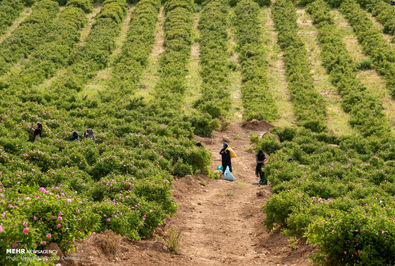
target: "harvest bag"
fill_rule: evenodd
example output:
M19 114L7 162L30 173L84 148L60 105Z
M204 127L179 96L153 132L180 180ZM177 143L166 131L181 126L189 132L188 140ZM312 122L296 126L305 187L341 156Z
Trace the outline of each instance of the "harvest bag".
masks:
M227 180L231 181L235 181L236 179L230 171L229 168L229 166L227 166L225 171L224 174L224 179Z

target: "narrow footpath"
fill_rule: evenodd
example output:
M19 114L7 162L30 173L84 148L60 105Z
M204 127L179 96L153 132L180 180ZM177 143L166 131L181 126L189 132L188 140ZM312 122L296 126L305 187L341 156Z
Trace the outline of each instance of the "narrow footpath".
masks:
M232 160L233 173L238 180L231 182L221 179L212 180L204 176L188 176L174 180L174 194L175 200L179 207L174 217L170 218L165 226L157 230L157 235L163 235L171 229L181 232L178 255L168 251L159 237L143 241L133 241L123 237L120 241L120 248L115 256L104 256L93 237L77 247L77 253L82 259L74 265L289 265L309 265L309 258L313 249L300 241L290 244L286 236L278 233L266 232L263 222L265 217L263 210L264 205L270 194L270 186L257 186L255 174L255 154L251 151L249 137L251 131L259 135L267 130L265 123L249 123L244 127L241 122L231 124L228 130L224 132L214 132L212 138L195 138L212 152L212 161L211 170L222 163L219 152L225 137L236 153L238 157Z

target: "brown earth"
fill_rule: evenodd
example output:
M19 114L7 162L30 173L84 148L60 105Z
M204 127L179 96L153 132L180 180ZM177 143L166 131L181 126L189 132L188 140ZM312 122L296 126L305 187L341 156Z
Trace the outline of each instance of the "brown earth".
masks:
M239 123L231 124L228 130L224 132L214 132L212 138L195 138L213 153L211 169L215 170L217 165L221 164L219 152L225 135L228 139L229 144L234 150L238 157L232 160L233 173L238 180L231 182L221 179L212 180L203 176L194 177L190 176L174 180L174 198L179 207L175 216L169 219L166 225L157 229L157 235L163 235L171 228L181 232L178 254L169 252L160 237L142 241L135 241L124 238L97 235L77 245L76 251L71 256L79 256L81 260L73 261L73 265L310 265L309 257L314 249L298 241L292 246L284 235L266 231L262 223L266 217L263 211L264 204L270 195L270 186L257 186L255 174L255 156L251 151L249 138L250 132L261 134L271 127L263 122L255 122L250 125ZM119 245L114 255L109 255L103 252L103 240L97 241L96 238L107 239L110 245Z

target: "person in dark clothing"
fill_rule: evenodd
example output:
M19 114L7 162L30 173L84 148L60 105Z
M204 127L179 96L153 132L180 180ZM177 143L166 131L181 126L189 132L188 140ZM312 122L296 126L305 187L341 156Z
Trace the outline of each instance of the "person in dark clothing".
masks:
M264 167L264 162L266 158L266 157L262 149L260 150L259 150L256 156L256 164L257 162L256 169L256 176L261 178L260 179L259 184L261 185L265 185L267 184L267 180L265 176L264 172L262 168Z
M220 152L220 153L222 157L222 162L223 172L225 172L227 166L229 166L229 169L231 173L232 171L231 160L231 156L230 151L226 148L228 148L228 144L225 142L223 145L223 147Z
M93 140L94 142L95 140L95 139L94 135L93 130L89 128L89 129L86 130L86 133L84 133L84 138L89 138Z
M391 3L392 6L395 6L395 0L392 0Z
M77 132L74 131L71 138L70 137L69 141L79 141L79 137Z
M39 122L37 122L37 126L34 130L33 135L33 143L36 140L37 136L40 136L41 139L42 131L42 124Z

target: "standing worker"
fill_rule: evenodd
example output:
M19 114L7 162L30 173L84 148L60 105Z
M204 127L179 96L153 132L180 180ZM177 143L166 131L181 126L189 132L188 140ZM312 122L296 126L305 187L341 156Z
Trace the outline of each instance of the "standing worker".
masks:
M262 149L260 149L257 154L256 157L256 164L257 162L256 169L256 176L259 177L260 177L259 185L265 185L267 184L267 180L264 173L263 169L266 158L266 157Z
M231 159L231 153L229 149L228 148L228 144L225 142L224 141L223 147L220 152L220 153L222 157L222 162L223 172L225 172L227 166L229 167L229 171L232 172Z

